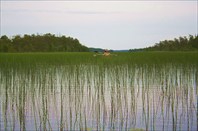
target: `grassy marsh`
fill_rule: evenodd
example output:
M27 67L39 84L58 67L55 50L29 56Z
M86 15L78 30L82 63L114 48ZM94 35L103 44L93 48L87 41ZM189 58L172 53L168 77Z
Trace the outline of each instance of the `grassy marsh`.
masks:
M117 53L118 56L113 56L107 57L101 56L93 57L93 53L42 53L0 54L0 97L1 101L0 106L0 130L26 130L30 129L41 130L53 130L57 129L62 130L132 130L136 129L151 130L197 130L197 110L198 54L197 52L138 52L136 53Z

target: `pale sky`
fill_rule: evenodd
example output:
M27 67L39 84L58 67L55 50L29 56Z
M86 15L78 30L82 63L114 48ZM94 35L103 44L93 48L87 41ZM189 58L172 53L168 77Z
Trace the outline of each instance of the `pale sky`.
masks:
M64 35L76 38L84 45L90 47L94 47L110 49L128 49L141 48L151 46L160 41L167 39L172 39L180 36L197 35L198 24L198 3L196 0L192 1L11 1L1 0L1 11L0 30L1 36L4 35L13 36L18 34L22 35L27 34L42 34L49 33L57 35Z

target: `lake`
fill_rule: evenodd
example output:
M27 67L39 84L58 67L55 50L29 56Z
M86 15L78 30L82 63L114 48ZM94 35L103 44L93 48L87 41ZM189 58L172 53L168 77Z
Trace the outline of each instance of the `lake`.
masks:
M112 60L108 59L105 63L99 64L92 62L87 64L80 62L77 64L55 64L37 63L33 65L29 63L18 62L15 66L9 63L4 61L4 65L0 65L0 129L3 130L193 130L197 131L197 94L198 68L197 64L189 63L186 64L178 62L179 63L167 62L162 64L156 63L150 64L146 63L134 63L106 64L106 62ZM97 58L100 59L107 59L105 58Z

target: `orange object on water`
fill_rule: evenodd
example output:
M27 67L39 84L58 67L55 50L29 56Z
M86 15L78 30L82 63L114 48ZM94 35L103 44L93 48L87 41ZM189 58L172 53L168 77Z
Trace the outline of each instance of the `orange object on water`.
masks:
M109 56L110 54L110 53L108 50L104 50L103 56L104 55L105 56Z

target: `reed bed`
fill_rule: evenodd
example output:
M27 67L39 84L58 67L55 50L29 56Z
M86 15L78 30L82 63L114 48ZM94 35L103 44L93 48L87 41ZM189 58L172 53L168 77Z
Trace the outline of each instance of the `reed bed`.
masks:
M117 53L117 56L104 57L104 56L94 57L92 53L42 53L0 54L0 97L1 101L0 106L0 130L26 130L30 129L39 130L130 130L197 130L197 86L198 54L195 52L138 52L136 53Z
M111 53L115 55L106 57L102 56L98 56L94 57L94 53L85 53L74 52L70 53L0 53L0 65L2 69L2 66L15 66L15 67L24 65L25 68L29 65L35 65L40 64L48 66L49 65L71 65L77 64L77 65L81 64L102 65L102 66L107 65L130 64L128 65L135 64L163 64L170 63L191 64L198 64L198 52L145 52L123 53Z

